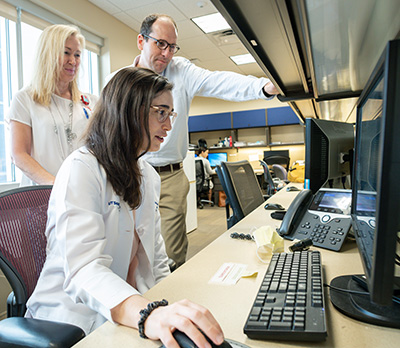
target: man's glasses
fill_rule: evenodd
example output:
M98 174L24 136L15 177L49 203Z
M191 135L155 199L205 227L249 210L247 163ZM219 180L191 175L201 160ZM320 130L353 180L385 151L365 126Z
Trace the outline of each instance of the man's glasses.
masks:
M174 54L178 52L180 48L179 46L175 44L171 44L164 40L159 40L155 38L148 35L142 34L140 34L144 37L149 38L155 41L157 46L160 50L166 50L169 46L169 51Z
M172 111L170 112L163 108L158 106L155 106L151 105L150 107L156 111L158 115L158 120L161 124L162 123L166 121L169 116L170 118L171 124L174 123L175 120L177 116L177 113Z

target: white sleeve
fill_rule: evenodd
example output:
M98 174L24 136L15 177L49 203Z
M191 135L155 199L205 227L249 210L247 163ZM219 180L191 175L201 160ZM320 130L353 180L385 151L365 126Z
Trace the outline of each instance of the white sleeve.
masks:
M207 159L204 161L203 162L205 166L205 169L206 173L210 175L215 174L216 174L215 170L212 169L209 161Z
M182 69L184 81L189 90L193 92L193 95L218 98L231 101L245 101L259 99L271 99L274 97L267 98L262 91L263 88L270 80L266 78L258 78L249 75L247 76L232 72L226 71L211 71L199 67L185 59L178 59L176 69Z
M17 92L13 98L11 104L10 109L6 117L6 121L10 123L10 120L17 121L26 125L32 127L32 115L31 110L34 106L34 103L28 92L26 90L22 90Z

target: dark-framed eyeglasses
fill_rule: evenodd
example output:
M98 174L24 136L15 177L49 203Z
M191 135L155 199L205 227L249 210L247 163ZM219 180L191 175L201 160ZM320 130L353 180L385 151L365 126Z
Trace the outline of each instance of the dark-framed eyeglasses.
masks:
M160 39L160 40L145 34L140 34L144 37L149 38L155 41L157 46L160 50L165 50L168 48L171 53L175 54L179 51L180 47L176 44L171 44L164 40Z
M169 116L172 125L174 122L177 116L177 113L173 111L169 111L159 106L151 105L150 107L155 110L156 110L158 116L157 117L159 122L162 123L166 121Z

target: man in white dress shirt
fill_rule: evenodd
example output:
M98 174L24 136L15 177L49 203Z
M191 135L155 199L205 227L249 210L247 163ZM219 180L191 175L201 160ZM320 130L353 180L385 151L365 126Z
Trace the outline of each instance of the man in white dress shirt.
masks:
M242 75L231 72L209 71L198 67L185 58L174 56L180 48L177 44L178 30L175 21L167 15L154 14L146 17L142 23L137 40L138 47L141 51L141 55L136 57L132 65L135 66L148 68L168 78L174 85L173 93L174 101L174 108L178 115L171 131L158 152L145 154L145 159L156 168L161 177L161 189L160 206L162 234L166 244L167 255L179 266L185 262L188 243L186 233L186 225L185 221L187 206L186 200L189 189L189 183L181 165L188 150L188 117L190 104L195 96L212 97L233 101L244 101L258 99L269 99L279 92L268 79Z

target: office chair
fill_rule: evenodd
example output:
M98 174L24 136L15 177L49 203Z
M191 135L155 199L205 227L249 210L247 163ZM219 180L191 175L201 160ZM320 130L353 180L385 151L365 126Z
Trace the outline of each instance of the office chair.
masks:
M47 208L52 186L28 186L7 191L0 194L0 268L13 289L7 300L7 318L0 322L0 347L71 347L86 335L81 328L69 324L23 317L26 310L26 303L35 287L46 258L46 242L45 231L47 219Z
M265 201L257 179L253 169L248 161L244 160L245 161L231 162L222 162L221 167L217 167L217 172L227 197L227 199L233 211L232 216L231 217L227 209L227 219L228 229L250 213L262 203Z
M241 214L241 210L237 207L237 201L233 202L233 204L236 204L235 209L236 214L232 213L231 215L230 211L230 207L231 203L229 197L227 193L228 192L227 185L225 180L226 174L222 172L224 171L225 173L225 167L224 169L221 165L217 165L215 168L217 174L224 192L225 192L226 197L225 202L225 206L227 223L227 227L228 229L235 225L238 221L244 217L245 216Z
M275 177L276 177L286 182L287 180L288 173L286 169L282 166L278 164L273 164L272 166Z
M265 181L267 185L267 191L266 189L267 194L269 197L273 195L277 192L277 189L272 177L271 173L270 173L268 165L263 161L261 160L259 160L260 163L263 168Z
M279 155L271 155L273 156L266 157L265 156L263 160L269 165L278 164L282 166L287 170L285 171L289 171L290 163L290 158L289 156Z
M204 195L208 195L210 188L210 179L206 180L205 177L205 172L203 162L200 158L195 160L196 172L196 184L197 202L197 206L199 209L203 209L205 203L209 204L214 207L214 202L210 200L200 198Z

